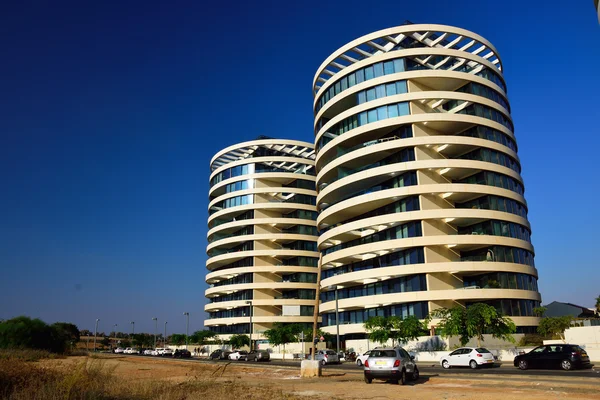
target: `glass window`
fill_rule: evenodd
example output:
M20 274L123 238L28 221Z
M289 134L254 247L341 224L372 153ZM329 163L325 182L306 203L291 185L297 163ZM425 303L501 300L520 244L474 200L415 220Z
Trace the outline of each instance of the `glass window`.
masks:
M397 85L393 83L386 85L386 92L387 96L396 95L397 93Z
M410 114L409 109L409 105L407 102L403 102L398 104L399 111L399 115L408 115Z
M356 83L358 84L365 81L365 79L364 70L360 69L362 70L358 70L355 72L356 78Z
M356 83L356 77L355 73L353 73L348 76L348 86L351 87L355 85Z
M376 97L378 98L382 98L386 97L385 89L385 85L380 85L375 88L376 92Z
M398 108L397 105L391 105L389 106L388 107L388 117L391 118L397 117L399 116L398 112Z
M374 73L373 66L369 66L364 69L365 76L365 80L369 80L374 78Z
M386 75L394 73L394 62L392 61L388 61L384 63L384 74Z
M404 59L400 58L401 59L395 59L394 62L394 70L396 73L405 71Z
M406 93L408 92L407 88L407 84L406 81L398 81L400 82L396 82L397 92L398 93Z
M375 77L379 77L384 75L383 72L383 63L379 62L381 63L378 63L374 64L374 73Z
M375 89L373 88L369 89L366 92L367 101L371 101L376 99L377 98Z
M377 110L375 109L373 110L369 110L367 113L368 122L370 123L378 121L377 120Z
M387 113L387 106L384 106L377 108L378 121L379 120L387 119L388 118Z
M366 92L364 91L362 91L358 93L358 104L362 104L366 102Z

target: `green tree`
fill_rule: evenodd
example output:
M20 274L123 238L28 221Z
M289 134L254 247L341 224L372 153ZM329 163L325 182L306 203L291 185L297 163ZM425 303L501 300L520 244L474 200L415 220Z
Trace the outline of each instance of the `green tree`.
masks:
M364 326L369 334L369 339L380 344L385 344L390 338L394 346L398 342L405 342L417 339L418 337L427 333L424 325L419 319L414 316L409 316L403 319L396 316L385 317L379 316L371 317L365 321Z
M545 313L548 310L546 309L548 308L540 306L542 307L537 307L533 308L533 312L535 315L539 317L543 317Z
M200 331L197 331L190 335L190 342L196 344L203 345L207 343L210 339L213 339L217 337L216 333L209 330L204 330Z
M105 336L104 336L102 340L99 342L105 347L106 347L110 346L111 342L109 337Z
M274 347L275 346L283 345L283 357L285 360L285 345L288 343L297 341L297 337L302 330L302 326L297 324L287 324L276 322L278 323L274 323L272 329L266 330L264 333L264 335Z
M250 344L250 339L248 335L240 334L235 334L231 336L229 341L233 348L237 349L244 346L249 346Z
M572 322L574 318L571 316L563 316L561 317L545 317L541 319L537 330L540 335L554 339L558 339L565 340L564 331L570 327Z
M476 303L466 308L461 306L456 306L448 309L444 308L437 309L430 313L428 320L434 319L440 319L438 326L442 331L444 337L453 336L458 336L460 341L463 346L467 344L471 338L477 338L478 348L484 339L483 334L491 334L492 337L512 342L514 343L515 339L512 335L516 332L516 327L513 321L508 317L504 316L492 306L482 303Z
M14 318L0 322L0 348L26 348L47 350L52 352L61 353L65 352L70 345L71 337L69 333L70 328L63 329L63 325L59 324L50 326L38 319L34 319L24 316Z
M599 296L594 300L596 300L595 307L598 314L600 315L600 296Z
M80 332L76 325L70 323L62 322L58 322L51 325L58 335L58 340L67 343L68 347L72 350L80 340Z
M172 334L170 337L170 342L175 345L179 346L185 344L186 340L186 335L184 334Z
M396 317L391 317L375 316L369 318L365 321L363 325L366 331L368 332L370 340L377 343L384 344L390 339L394 339L392 331L393 327L393 323L392 319L398 318Z

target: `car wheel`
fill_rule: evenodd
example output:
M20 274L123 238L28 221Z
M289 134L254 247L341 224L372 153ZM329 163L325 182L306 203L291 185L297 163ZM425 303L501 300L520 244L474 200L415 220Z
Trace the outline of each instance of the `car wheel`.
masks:
M478 365L476 361L475 360L471 360L469 364L470 368L473 369L477 369L478 367Z
M361 359L357 360L357 364L359 367L363 365L361 360L359 360Z
M364 379L365 383L370 384L371 384L373 379L371 378L369 378L365 376Z
M325 360L321 360L321 365L324 366L326 365L326 361Z
M406 370L404 368L401 373L401 376L398 383L401 385L405 385L407 380L406 374Z
M561 367L562 369L567 371L572 369L572 362L569 360L563 360L561 363Z
M419 376L419 371L416 365L412 374L412 379L413 381L417 381L418 380L420 375Z
M255 357L254 360L254 362L258 362L258 357Z
M446 369L450 369L451 367L450 362L449 364L448 360L444 360L442 363L443 368Z
M519 369L524 370L526 370L528 367L528 362L525 360L520 360L518 364Z

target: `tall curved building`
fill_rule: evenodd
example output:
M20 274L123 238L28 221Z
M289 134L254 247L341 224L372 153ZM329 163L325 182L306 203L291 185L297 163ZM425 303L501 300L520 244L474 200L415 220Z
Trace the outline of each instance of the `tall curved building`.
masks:
M451 26L412 24L383 30L358 38L337 50L322 63L314 77L314 119L319 217L317 221L320 232L318 247L323 256L321 309L324 331L335 332L335 291L338 290L340 331L347 339L364 337L363 322L370 316L416 316L422 319L432 309L483 302L493 305L513 318L520 333L533 331L538 322L532 311L540 302L523 181L501 60L493 45L477 34Z
M207 252L208 256L206 282L211 286L204 292L210 303L204 306L210 317L204 323L211 330L223 336L250 332L251 316L253 339L261 338L260 333L272 327L273 322L312 323L318 267L315 190L314 146L302 141L261 138L253 141L237 144L218 152L211 161Z

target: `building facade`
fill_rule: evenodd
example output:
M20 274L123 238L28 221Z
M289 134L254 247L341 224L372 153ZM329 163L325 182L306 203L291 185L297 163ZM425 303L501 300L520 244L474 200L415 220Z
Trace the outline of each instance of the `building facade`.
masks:
M253 340L261 338L260 334L275 322L312 323L313 318L319 255L317 251L316 206L314 150L313 144L299 141L260 138L253 141L237 144L218 152L211 161L207 246L206 281L210 286L205 293L210 302L204 308L210 317L204 321L207 327L225 338L232 334L248 334L252 328Z
M521 333L534 331L539 320L531 311L540 304L527 204L501 59L493 45L477 34L451 26L411 24L383 30L359 38L338 49L321 64L314 78L314 124L317 178L318 248L322 255L321 294L320 312L324 331L335 333L335 299L337 290L340 333L348 339L364 337L363 321L372 316L416 316L423 319L432 309L482 302L493 305L512 318Z

